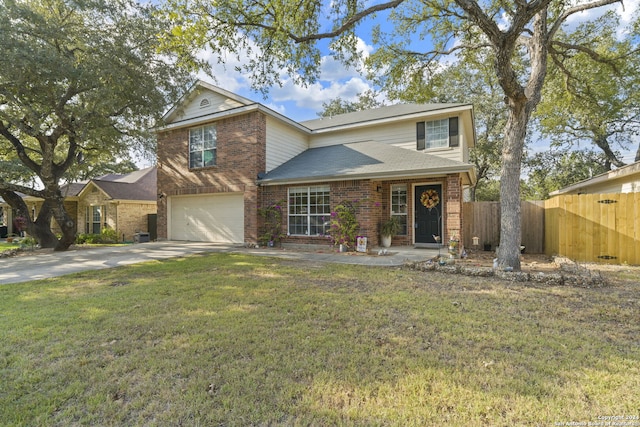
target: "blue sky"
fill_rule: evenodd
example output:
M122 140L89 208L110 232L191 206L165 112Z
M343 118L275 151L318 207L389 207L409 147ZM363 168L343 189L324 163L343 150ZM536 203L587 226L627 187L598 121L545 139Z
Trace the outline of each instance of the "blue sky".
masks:
M270 88L266 99L259 93L252 90L248 76L236 70L236 65L243 65L236 60L233 55L228 55L228 62L224 65L218 64L217 57L210 60L218 81L212 81L211 77L201 74L200 78L243 96L261 103L297 121L301 121L318 118L317 113L322 110L322 104L338 97L351 101L355 100L359 94L373 87L372 82L369 81L354 68L347 68L330 56L328 48L324 46L320 78L318 82L305 87L295 85L289 76L283 73L281 77L282 85ZM373 24L380 23L384 30L388 24L383 14L378 14L375 19L367 21L357 32L359 39L359 47L365 56L373 52L375 48L370 41L370 30ZM623 7L619 3L610 7L615 10L623 17L623 21L630 19L632 15L638 8L639 0L627 0ZM602 13L602 8L571 17L567 24L572 26L581 21ZM632 161L635 151L625 154L625 161Z

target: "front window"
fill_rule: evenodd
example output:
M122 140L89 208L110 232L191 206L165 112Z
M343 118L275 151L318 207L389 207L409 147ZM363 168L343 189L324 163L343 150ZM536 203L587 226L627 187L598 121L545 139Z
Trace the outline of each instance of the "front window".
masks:
M86 225L86 233L91 234L100 234L102 227L103 219L106 220L106 211L105 206L88 206L87 209L86 216L87 220Z
M289 221L288 230L289 235L305 235L312 236L328 234L331 213L330 208L329 186L319 186L317 187L307 187L289 188L288 223Z
M407 185L393 185L391 189L391 215L397 218L401 226L400 233L399 231L398 235L407 235Z
M217 130L215 125L211 125L189 130L189 167L192 169L197 168L201 168L209 166L215 166L216 164Z

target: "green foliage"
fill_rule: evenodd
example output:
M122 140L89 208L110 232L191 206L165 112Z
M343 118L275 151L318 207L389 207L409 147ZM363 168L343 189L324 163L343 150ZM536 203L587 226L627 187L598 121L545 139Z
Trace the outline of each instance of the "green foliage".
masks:
M401 225L396 215L391 217L382 223L380 227L380 234L383 236L389 236L394 237L401 229Z
M359 111L376 108L384 106L384 103L376 99L376 93L371 90L359 94L357 101L347 101L340 98L335 98L328 102L323 102L323 111L316 114L320 117L331 117L336 115Z
M75 242L77 244L113 244L118 242L118 237L115 229L106 227L102 229L100 234L95 234L83 233L77 234Z
M285 214L284 210L286 205L286 200L283 200L271 205L259 208L258 213L262 219L261 233L259 237L259 243L264 246L277 245L285 235L283 231L284 216Z
M583 180L589 179L596 175L607 172L605 155L586 150L582 151L559 152L553 151L538 153L526 160L527 180L523 186L523 199L534 200L543 200L548 198L550 193Z
M483 182L477 186L475 194L475 201L500 201L500 181L497 179L492 179Z
M0 168L0 191L19 192L49 201L54 217L64 232L64 244L72 242L73 223L57 196L61 179L69 181L82 174L84 169L101 162L112 163L129 158L130 152L147 153L154 150L154 140L151 129L159 120L165 110L185 89L192 78L179 67L170 55L158 53L159 45L158 34L169 29L154 13L154 6L140 4L132 0L83 0L71 2L63 0L29 0L0 2L0 56L7 65L0 73L0 159L11 162L20 161L33 175L26 174L14 168ZM40 186L30 185L36 175Z
M633 28L626 28L621 31L619 17L613 13L607 13L592 22L582 24L571 34L561 33L559 38L564 44L554 46L555 55L562 55L562 62L556 61L551 63L542 95L542 100L535 113L542 135L553 139L553 145L555 149L574 148L589 145L603 153L605 165L624 166L621 151L636 147L640 156L640 145L636 137L640 132L640 82L640 56L637 43L633 41ZM572 46L589 40L591 51L573 51Z
M33 237L29 236L26 237L21 239L19 243L21 248L30 249L28 250L33 250L38 244L37 240Z
M359 202L344 201L337 205L335 209L331 214L330 229L330 234L332 241L335 246L344 245L348 248L355 248L357 234L359 230L359 223L356 216L357 212L357 206Z
M102 243L117 243L118 241L118 236L116 230L112 228L107 227L103 227L101 231L100 235Z

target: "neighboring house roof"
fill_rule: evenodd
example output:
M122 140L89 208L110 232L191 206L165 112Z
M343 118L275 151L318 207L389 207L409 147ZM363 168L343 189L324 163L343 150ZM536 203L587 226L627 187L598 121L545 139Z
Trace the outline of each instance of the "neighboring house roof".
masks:
M462 107L465 109L472 109L471 104L402 104L380 107L373 109L353 112L301 122L299 123L312 131L317 131L346 126L376 122L388 119L395 119L399 118L408 119L415 115L422 115L425 113L432 113L436 111L443 110L442 111L459 109Z
M640 192L640 161L601 174L594 177L563 188L550 193L550 197L563 194L574 193L578 194L601 188L606 192L613 192L612 187L619 187L616 192ZM628 181L628 185L624 184Z
M69 183L61 186L61 194L65 197L74 197L78 195L86 185L90 181L84 181L73 183Z
M263 176L259 181L263 185L283 183L310 182L352 179L404 177L415 175L421 176L448 173L469 173L468 179L473 179L473 165L452 160L429 154L421 153L383 143L371 141L360 142L309 149Z
M126 174L108 174L92 180L87 184L84 187L78 195L83 192L92 185L94 185L104 192L110 199L125 200L136 200L155 201L157 197L157 167L151 167L145 169L136 171Z
M66 198L77 198L94 186L100 189L109 199L118 200L157 201L157 169L155 166L125 174L108 174L92 180L66 184L61 187L61 194ZM24 199L38 199L30 196L22 195ZM5 202L0 197L0 204Z

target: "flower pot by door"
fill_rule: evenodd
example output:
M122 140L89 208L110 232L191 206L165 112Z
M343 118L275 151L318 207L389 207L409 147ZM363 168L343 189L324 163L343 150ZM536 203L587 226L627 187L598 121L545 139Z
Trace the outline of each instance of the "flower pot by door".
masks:
M391 246L392 238L392 236L381 236L382 242L381 242L383 247L387 248Z

